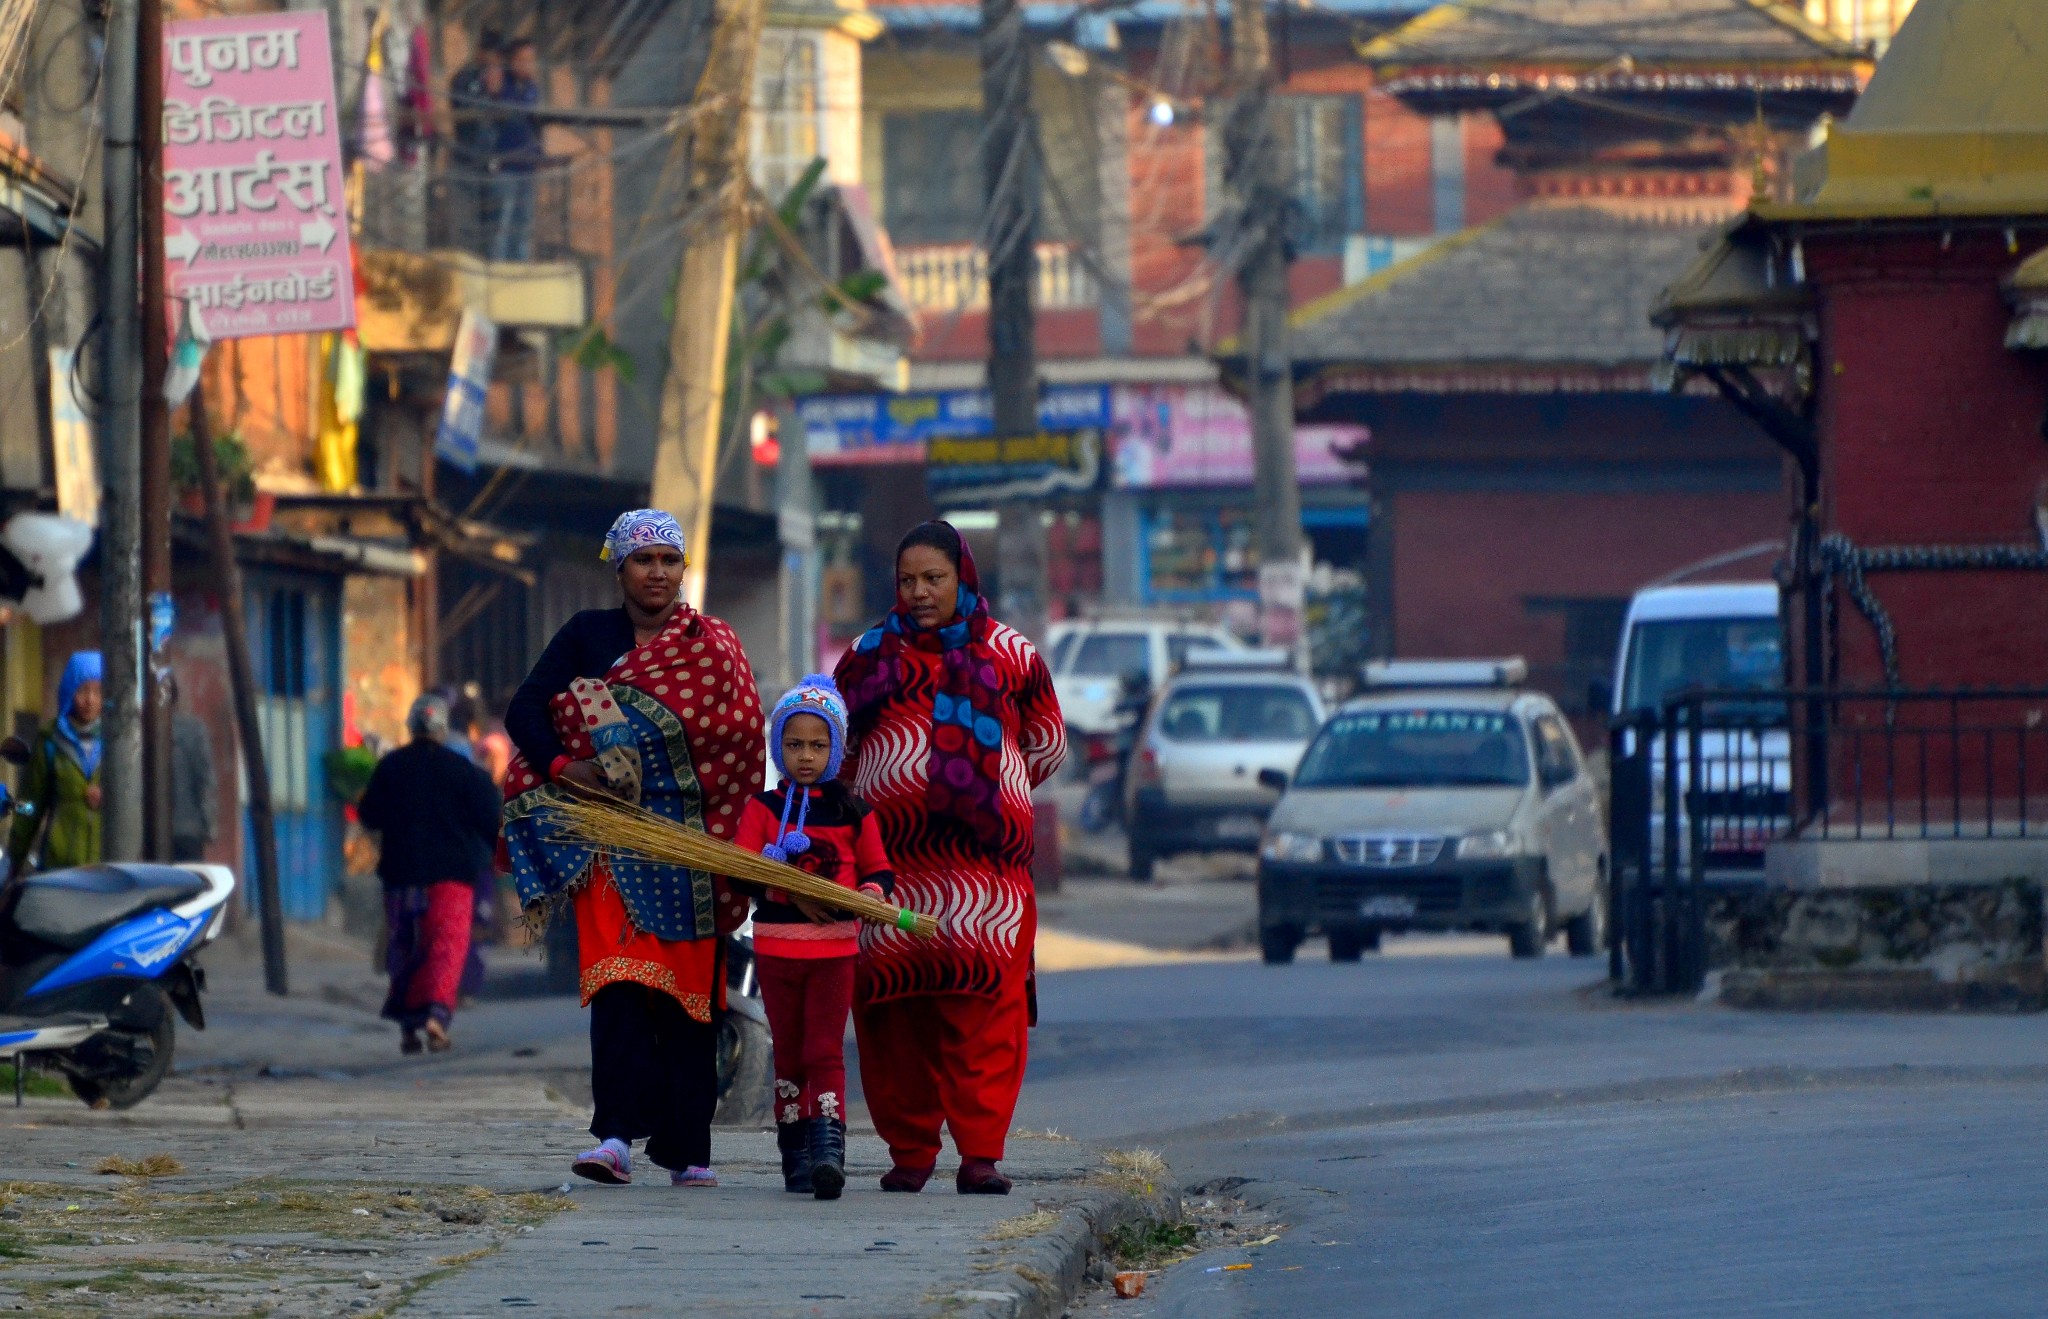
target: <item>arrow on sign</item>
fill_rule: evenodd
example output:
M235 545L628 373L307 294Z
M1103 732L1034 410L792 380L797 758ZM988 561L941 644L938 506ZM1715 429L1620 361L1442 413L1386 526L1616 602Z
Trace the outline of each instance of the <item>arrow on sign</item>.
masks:
M323 217L300 224L300 241L303 247L315 247L324 252L328 249L337 234L336 229Z
M165 236L164 245L166 258L173 261L182 260L189 267L196 258L200 248L199 241L189 232L181 230Z

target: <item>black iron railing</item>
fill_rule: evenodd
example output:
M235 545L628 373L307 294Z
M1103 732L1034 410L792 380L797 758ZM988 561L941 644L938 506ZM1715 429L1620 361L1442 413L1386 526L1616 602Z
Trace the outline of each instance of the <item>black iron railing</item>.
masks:
M1610 976L1636 993L1696 993L1706 973L1705 905L1717 886L1756 883L1771 845L1787 840L2009 839L2048 836L2048 690L1692 692L1618 722L1610 730Z

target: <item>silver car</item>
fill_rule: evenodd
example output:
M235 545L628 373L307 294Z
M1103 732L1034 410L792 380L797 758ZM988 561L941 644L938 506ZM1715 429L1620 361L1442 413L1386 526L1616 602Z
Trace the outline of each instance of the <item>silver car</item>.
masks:
M1141 726L1126 778L1125 816L1129 840L1129 873L1134 880L1150 879L1156 860L1178 852L1255 851L1276 793L1261 781L1269 772L1290 773L1322 721L1324 707L1312 683L1285 665L1285 653L1244 651L1189 655L1184 670L1159 693Z
M1333 960L1355 960L1388 930L1476 930L1505 933L1515 957L1539 957L1553 931L1563 928L1572 955L1591 956L1605 944L1606 836L1598 793L1570 727L1550 697L1505 685L1491 688L1419 687L1371 694L1348 702L1324 726L1288 781L1267 777L1286 792L1271 814L1262 843L1258 882L1262 955L1268 963L1289 962L1304 936L1326 934Z

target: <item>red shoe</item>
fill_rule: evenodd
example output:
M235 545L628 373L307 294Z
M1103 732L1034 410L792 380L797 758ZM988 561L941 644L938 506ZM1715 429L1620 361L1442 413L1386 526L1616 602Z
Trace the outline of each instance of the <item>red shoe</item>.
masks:
M956 1176L956 1190L961 1194L1008 1195L1014 1183L998 1171L995 1161L983 1159L964 1159Z
M921 1191L935 1170L935 1164L920 1168L897 1165L881 1178L880 1185L883 1192L909 1193L914 1194Z

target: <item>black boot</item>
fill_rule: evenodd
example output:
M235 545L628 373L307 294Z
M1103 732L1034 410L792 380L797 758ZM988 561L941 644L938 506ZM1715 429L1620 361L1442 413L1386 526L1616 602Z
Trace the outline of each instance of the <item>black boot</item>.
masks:
M809 1120L809 1152L812 1188L815 1198L822 1200L838 1199L844 1186L845 1124L839 1119L819 1117Z
M777 1124L777 1137L786 1192L806 1194L813 1192L812 1173L812 1160L808 1124L801 1122Z

